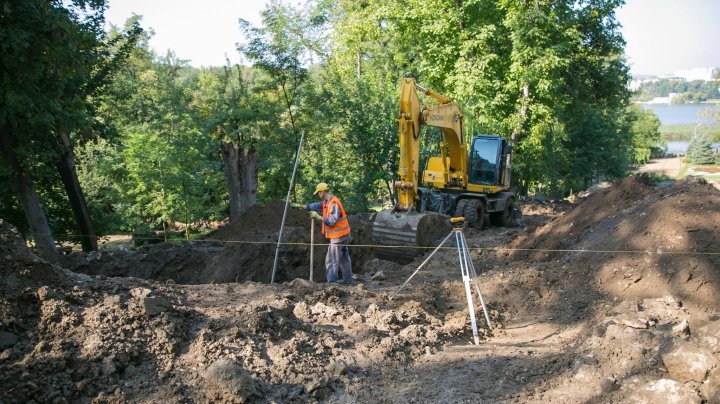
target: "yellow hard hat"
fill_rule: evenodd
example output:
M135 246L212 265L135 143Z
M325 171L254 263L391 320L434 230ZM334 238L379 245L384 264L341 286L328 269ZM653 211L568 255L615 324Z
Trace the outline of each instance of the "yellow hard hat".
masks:
M328 183L327 185L325 182L317 184L314 194L315 195L319 193L321 191L328 191L329 189Z

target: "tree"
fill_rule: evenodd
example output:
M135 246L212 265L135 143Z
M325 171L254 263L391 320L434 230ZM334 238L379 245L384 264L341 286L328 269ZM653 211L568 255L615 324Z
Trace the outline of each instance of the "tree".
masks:
M25 213L31 234L41 256L54 261L57 251L33 179L45 163L55 162L60 170L82 233L90 233L83 244L86 249L93 249L92 228L83 205L84 201L74 175L69 134L87 125L88 96L103 80L107 70L99 68L105 55L101 53L105 3L101 0L90 1L75 0L66 2L54 1L27 2L23 1L10 1L3 4L3 23L0 33L2 98L0 102L0 136L3 146L3 161L16 195Z
M311 90L307 87L310 77L305 65L312 60L314 52L321 48L318 42L310 42L304 22L308 21L301 13L291 7L283 5L280 1L270 1L262 13L263 27L253 27L248 21L240 20L240 25L245 35L246 41L237 45L238 49L244 57L252 63L253 67L266 74L257 81L256 90L265 94L265 103L274 115L269 125L274 130L263 133L263 142L258 142L258 154L263 157L261 164L263 169L265 192L267 196L281 197L288 186L288 174L291 170L293 159L286 157L294 154L300 138L300 132L305 128L302 123L303 117L297 115ZM321 19L316 24L323 24Z
M687 154L693 164L701 165L714 164L716 157L713 151L711 143L706 135L697 134L693 137L688 145Z
M653 150L664 149L665 143L659 131L660 120L652 111L644 110L639 106L634 104L629 106L629 111L627 116L628 120L629 129L633 136L632 143L633 147L632 162L635 164L645 164L650 160Z
M624 175L628 160L627 145L632 139L620 126L627 107L629 94L625 86L629 78L628 69L622 57L624 43L613 11L621 2L617 1L583 2L558 2L542 1L529 4L522 1L509 1L504 3L507 11L506 18L513 40L513 54L510 78L511 88L522 88L527 82L530 96L525 101L527 111L524 128L519 131L527 137L517 146L516 163L518 173L523 180L547 185L550 189L562 192L586 187L600 178L612 178ZM515 109L522 110L523 104Z
M254 72L250 69L227 65L219 72L203 72L200 76L200 84L194 104L202 111L198 117L206 132L219 141L230 205L229 215L231 220L235 220L244 212L256 203L258 183L258 165L256 145L258 136L253 134L257 132L260 123L269 119L270 115L257 95L253 94L251 88L254 84Z
M223 209L222 202L220 163L217 151L220 144L209 134L202 131L203 127L198 120L200 104L194 102L193 95L197 93L198 79L192 70L185 70L185 63L170 54L155 62L145 63L135 63L136 68L119 78L120 84L130 77L135 90L126 98L108 100L107 110L121 111L114 123L118 131L117 150L116 154L119 161L116 177L119 197L112 206L121 217L127 230L163 228L167 235L168 225L177 222L185 224L185 231L189 232L189 224L201 219L216 215ZM142 51L138 53L141 60L147 56Z

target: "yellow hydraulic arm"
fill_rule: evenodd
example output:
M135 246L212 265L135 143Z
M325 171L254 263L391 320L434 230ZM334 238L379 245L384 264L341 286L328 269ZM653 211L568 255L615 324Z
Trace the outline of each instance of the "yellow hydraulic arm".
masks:
M467 148L464 142L463 117L458 105L446 97L430 89L425 88L417 84L414 78L405 78L401 87L400 104L400 115L398 119L400 154L399 168L398 173L400 179L394 183L398 194L398 202L394 210L399 211L408 211L414 206L418 196L417 192L419 172L419 136L422 125L440 128L444 140L439 144L442 156L431 159L440 159L441 173L442 178L435 178L433 184L446 188L463 189L467 186ZM435 105L423 106L417 94L417 89L439 102Z

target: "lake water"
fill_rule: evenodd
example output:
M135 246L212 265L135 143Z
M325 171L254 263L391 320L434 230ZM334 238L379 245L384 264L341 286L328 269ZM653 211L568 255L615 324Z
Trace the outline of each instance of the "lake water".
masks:
M683 154L686 152L689 142L687 141L667 141L667 153L676 154Z
M712 126L717 126L719 122L709 117L701 116L701 112L705 110L718 108L718 104L641 104L643 109L650 110L657 115L660 120L662 125L696 125L698 124ZM686 152L689 141L667 141L667 153L681 154ZM712 148L719 148L716 143Z
M688 141L667 141L667 148L666 152L673 154L684 154L687 150L689 143ZM720 143L715 143L710 146L714 149L720 149Z
M662 125L668 125L687 124L718 125L717 121L709 117L700 116L701 111L709 109L717 109L719 104L642 104L643 109L652 111L657 115L660 120Z

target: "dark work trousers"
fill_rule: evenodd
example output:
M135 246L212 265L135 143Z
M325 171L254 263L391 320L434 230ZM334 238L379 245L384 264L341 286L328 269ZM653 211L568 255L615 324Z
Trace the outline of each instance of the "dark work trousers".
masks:
M342 283L348 284L352 283L352 279L351 262L347 240L329 244L325 262L326 270L327 282L338 282L338 275L342 275Z

